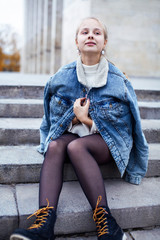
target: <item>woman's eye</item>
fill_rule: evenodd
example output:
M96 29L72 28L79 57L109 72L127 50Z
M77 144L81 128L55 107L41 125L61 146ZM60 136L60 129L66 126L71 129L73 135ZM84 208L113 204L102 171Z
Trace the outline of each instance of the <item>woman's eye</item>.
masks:
M85 32L82 32L82 34L87 34L87 31L83 31Z
M100 32L97 32L94 34L99 35L100 35Z

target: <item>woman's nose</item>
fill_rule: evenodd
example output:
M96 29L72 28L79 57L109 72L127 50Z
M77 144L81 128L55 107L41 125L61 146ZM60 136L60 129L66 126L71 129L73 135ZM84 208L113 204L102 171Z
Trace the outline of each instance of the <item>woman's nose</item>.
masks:
M91 34L89 34L88 39L93 39L93 35Z

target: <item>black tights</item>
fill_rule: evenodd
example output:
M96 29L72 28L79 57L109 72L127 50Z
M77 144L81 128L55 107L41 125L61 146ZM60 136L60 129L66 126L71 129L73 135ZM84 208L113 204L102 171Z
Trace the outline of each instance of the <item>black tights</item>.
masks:
M104 140L99 134L95 134L79 138L78 135L70 133L65 133L60 137L50 143L47 151L41 171L40 181L39 204L41 206L46 206L46 198L48 198L50 205L56 209L63 182L63 171L64 163L67 157L71 162L75 171L81 186L90 204L93 209L95 208L98 196L101 195L102 197L101 206L107 206L107 200L105 190L104 183L100 169L98 165L104 164L112 160L112 157L108 148Z

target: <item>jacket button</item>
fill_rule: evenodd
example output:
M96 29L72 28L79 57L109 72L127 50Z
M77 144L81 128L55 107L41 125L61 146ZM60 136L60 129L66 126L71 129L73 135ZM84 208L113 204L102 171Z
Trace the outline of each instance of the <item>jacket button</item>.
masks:
M53 140L52 136L50 139Z
M84 93L86 91L84 87L83 90Z
M112 108L112 104L108 105L111 107L109 108Z
M60 127L64 126L62 125L64 124L60 124Z
M58 102L59 106L61 104L61 100L59 100Z

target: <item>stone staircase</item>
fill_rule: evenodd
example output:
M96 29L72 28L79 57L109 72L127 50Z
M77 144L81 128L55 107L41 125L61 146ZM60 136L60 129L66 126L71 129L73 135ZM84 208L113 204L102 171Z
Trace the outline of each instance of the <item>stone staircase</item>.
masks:
M46 80L50 77L46 75L8 74L1 73L0 76L0 197L0 240L7 240L14 229L18 227L28 227L33 220L26 220L27 216L34 212L38 207L38 187L39 177L43 156L36 151L36 147L39 143L39 128L43 111L43 91ZM160 200L160 97L160 79L143 79L133 78L132 80L138 99L142 121L143 130L149 144L149 163L147 175L139 186L133 185L125 182L121 179L115 164L111 164L101 167L102 173L105 179L105 183L109 205L113 214L123 229L127 232L128 240L134 239L139 240L156 240L160 239ZM55 233L58 239L75 239L79 240L86 239L96 239L95 229L95 225L92 218L92 211L80 187L71 165L67 163L64 170L64 180L63 189L59 199L58 215L55 229Z

